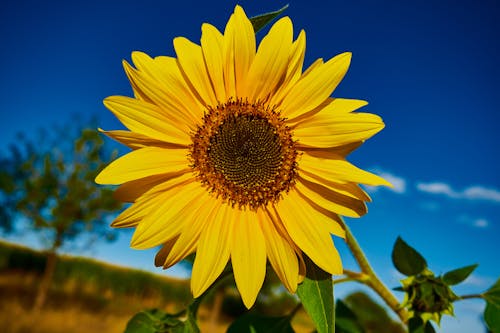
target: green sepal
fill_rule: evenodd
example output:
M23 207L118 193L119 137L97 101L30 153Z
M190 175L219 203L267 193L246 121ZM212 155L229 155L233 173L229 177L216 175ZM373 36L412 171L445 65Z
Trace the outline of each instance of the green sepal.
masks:
M443 282L447 284L448 285L455 285L460 283L463 281L477 268L478 264L473 264L475 265L471 265L456 269L448 272L444 274L442 278Z
M250 18L250 20L254 29L255 34L256 33L266 26L268 24L275 18L285 11L289 6L287 3L286 5L279 9L275 11L262 14L255 16Z
M228 328L227 333L274 333L272 332L281 333L295 333L291 325L291 316L270 317L264 316L254 313L248 313L242 316L241 316L234 321Z
M318 267L307 257L305 257L306 267L306 276L303 282L297 287L297 293L306 311L311 318L315 325L318 333L334 333L335 317L335 307L333 293L333 283L332 276Z
M400 237L398 237L393 248L392 255L392 260L394 265L398 271L407 276L417 275L423 271L427 266L426 260L415 249L410 246Z

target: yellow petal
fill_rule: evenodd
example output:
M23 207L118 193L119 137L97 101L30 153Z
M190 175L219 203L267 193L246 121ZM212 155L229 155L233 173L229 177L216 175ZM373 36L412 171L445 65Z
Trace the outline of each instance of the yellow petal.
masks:
M181 171L185 169L189 164L187 157L188 153L187 149L167 149L156 147L146 147L131 152L115 160L99 173L95 180L99 184L121 184L130 181L158 174L162 174Z
M293 43L292 47L292 51L290 55L290 59L287 71L285 82L292 84L299 80L302 74L303 62L304 62L306 46L306 38L305 31L301 30L297 38Z
M331 158L331 156L336 156L333 158L344 158L364 143L360 140L359 142L355 142L348 144L336 147L323 148L311 147L305 146L298 143L297 144L298 149L301 150L314 157L323 158Z
M230 222L236 220L239 214L239 211L230 207L230 206L224 203L218 211L216 216L207 224L199 239L196 257L193 265L191 281L191 288L194 298L199 297L216 279L221 273L229 260L230 254L233 226Z
M277 231L271 216L267 214L266 218L260 218L259 220L266 242L266 249L269 261L274 270L284 285L291 293L295 293L297 287L299 275L299 266L297 256L293 248L291 238L290 240L288 234L284 235Z
M137 81L136 76L132 67L126 61L122 61L122 64L124 68L125 72L130 83L133 91L134 97L142 101L150 103L154 103L154 102L143 89Z
M177 111L192 121L198 121L203 115L203 105L197 100L188 84L183 77L176 59L172 57L163 56L157 57L153 59L143 52L132 52L132 59L138 70L142 74L147 76L155 82L163 93L165 99L168 99L172 107L170 111Z
M297 190L296 192L301 199L312 208L311 215L314 215L314 221L318 221L315 223L322 223L323 227L327 229L329 233L344 239L346 238L345 231L343 227L343 221L341 216L336 213L321 206L299 191ZM300 253L299 248L294 248L298 256Z
M306 75L302 77L284 99L281 105L283 116L291 119L311 110L315 108L331 95L333 91L341 81L346 73L350 63L351 58L351 54L347 52L339 55L331 59L327 62L314 68Z
M319 113L300 123L293 130L294 135L302 145L321 148L333 147L366 140L374 135L384 128L384 124L379 116L373 114L365 113L337 114L331 113L319 112Z
M231 254L231 260L236 284L242 298L244 304L249 309L253 306L264 280L266 269L266 246L264 236L257 217L256 213L251 211L247 211L240 214L240 218L229 221L234 226Z
M132 205L119 214L111 224L112 227L117 228L125 228L134 227L139 224L139 223L148 213L154 209L154 202L148 202L146 203L139 203Z
M301 178L312 182L318 183L332 190L345 195L364 201L371 201L370 196L355 183L338 183L327 180L317 175L301 170L300 175Z
M314 117L319 113L326 113L327 115L336 114L340 114L349 113L358 109L368 104L366 101L360 100L351 99L335 98L329 97L312 110L301 114L300 116L295 117L292 119L287 119L287 123L290 124L291 129L299 126L302 122Z
M318 213L308 205L300 204L304 201L296 191L290 191L283 199L278 202L276 209L279 216L295 244L317 265L324 270L332 274L342 274L342 266L340 258L337 251L333 245L333 241L324 222L316 218L321 218L322 214Z
M154 146L174 149L183 147L183 145L171 143L168 143L164 141L153 139L147 136L140 134L124 130L105 131L99 128L98 130L102 133L118 142L123 144L127 146L132 149L136 149L143 148L149 146Z
M192 214L185 219L191 222L185 224L180 236L172 249L166 258L163 264L164 268L170 267L195 251L200 237L201 232L205 229L206 225L210 221L216 216L221 205L220 201L214 198L210 197L211 201L200 200L193 205L192 210Z
M341 215L352 217L359 217L365 214L367 210L365 203L362 201L346 195L331 190L326 187L314 182L311 182L301 178L296 184L296 190L303 194L306 197L320 206L326 209Z
M369 172L363 170L356 167L339 156L331 155L330 158L323 158L311 156L310 154L306 153L301 156L299 163L299 168L313 174L315 174L327 180L334 182L343 183L352 182L375 186L378 185L382 185L391 186L391 184L382 178ZM325 156L328 153L323 152Z
M191 171L188 167L185 169L177 172L155 175L135 180L130 181L123 184L118 187L113 194L114 198L121 201L126 202L133 202L142 195L149 190L159 184L163 183L187 173Z
M215 106L217 105L217 100L208 75L205 64L202 51L200 46L183 37L176 37L173 42L178 61L182 70L191 84L193 89L201 99L200 100L204 105Z
M131 241L131 247L137 249L144 249L154 247L178 235L188 221L186 218L192 210L193 205L202 197L206 195L206 191L202 188L198 182L193 182L189 183L185 183L173 189L165 191L154 196L159 201L154 210L144 217L137 227ZM149 197L144 199L141 196L140 200L151 200Z
M324 65L324 62L323 58L318 58L303 72L301 78L304 79L314 70L317 70L315 69Z
M224 41L223 36L214 26L206 23L202 25L202 30L201 45L205 62L210 79L218 101L220 103L224 103L226 100L226 92L225 88L223 66L224 68L222 50Z
M285 78L282 83L278 86L276 94L272 97L270 101L270 105L276 105L280 104L283 99L289 92L294 85L300 78L302 74L302 71L305 54L306 44L305 32L303 29L299 34L298 38L292 45L292 49L291 53L289 57L289 61L287 70Z
M335 115L350 113L363 107L369 103L367 101L354 99L336 98L332 98L331 102L320 112L328 114L326 115L337 114Z
M252 25L241 6L237 5L226 26L224 34L223 54L224 56L224 74L226 85L226 93L227 97L242 97L243 89L247 80L247 74L255 56L256 43L254 30Z
M155 258L155 266L158 267L163 266L164 263L167 256L176 242L178 238L179 237L174 237L163 244L163 245L156 255Z
M148 215L155 210L158 205L162 204L162 200L161 197L154 195L149 195L146 200L142 200L135 203L121 213L113 222L110 226L117 228L124 228L136 226L140 222ZM166 180L148 189L146 193L156 193L155 189L159 187L163 191L174 188L184 183L192 178L192 174L184 174L184 175Z
M145 102L132 98L121 96L112 96L104 99L104 104L126 127L132 131L154 139L176 144L189 145L191 142L189 133L180 129L178 126L165 117L156 105Z
M164 116L183 130L188 133L196 128L196 124L189 113L187 114L180 109L178 109L174 100L167 95L165 89L155 80L143 72L137 71L124 60L123 64L129 78L133 82L146 94L150 103L158 106Z
M274 94L278 83L282 82L287 72L292 46L293 32L292 21L287 17L284 17L275 23L261 42L254 60L249 70L245 91L247 97L251 100L264 100Z

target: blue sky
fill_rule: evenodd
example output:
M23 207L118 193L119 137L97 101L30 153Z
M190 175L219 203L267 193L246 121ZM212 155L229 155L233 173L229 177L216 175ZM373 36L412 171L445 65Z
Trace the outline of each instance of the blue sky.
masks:
M305 28L307 35L306 64L320 57L328 58L345 51L353 52L351 68L333 96L364 99L370 103L365 110L382 116L387 127L350 156L350 160L359 166L381 173L395 184L395 189L370 189L373 199L366 217L348 222L377 270L391 286L396 286L399 278L389 261L393 241L400 235L423 254L436 273L474 263L481 264L475 273L459 291L466 293L482 291L500 275L497 256L500 227L498 219L500 205L499 152L500 133L496 128L500 122L498 99L500 84L500 7L496 0L472 1L344 1L291 1L286 14L292 18L296 33ZM140 50L152 55L174 55L172 39L179 35L199 42L201 23L209 22L222 29L236 2L168 1L20 1L8 0L3 2L0 14L0 33L2 74L0 78L0 151L15 139L15 134L70 121L74 115L98 115L100 126L106 129L122 128L102 104L102 98L114 94L131 95L131 90L121 66L121 59L130 59L131 51ZM114 262L152 270L152 252L128 250L129 232L123 232L117 243L100 246L90 254ZM442 327L444 333L479 331L481 302L457 304L458 319L446 319ZM249 16L281 7L287 2L240 1ZM354 269L354 265L341 241L337 240L347 267ZM339 287L339 296L353 288ZM183 274L175 268L170 274ZM20 240L32 244L28 237Z

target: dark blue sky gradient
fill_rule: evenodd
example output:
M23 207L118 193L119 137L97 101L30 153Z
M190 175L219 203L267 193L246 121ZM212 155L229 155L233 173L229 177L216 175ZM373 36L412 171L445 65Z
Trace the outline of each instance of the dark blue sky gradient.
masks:
M355 233L385 279L396 285L397 278L390 269L390 251L396 236L401 235L422 252L438 273L463 265L480 262L477 278L470 283L467 292L481 291L499 275L497 252L500 227L498 219L500 202L494 193L500 193L499 164L500 121L498 100L500 88L500 6L496 0L469 1L291 1L286 14L292 18L296 33L305 28L307 39L306 64L320 57L327 59L346 50L353 53L351 68L333 96L364 99L370 103L364 110L382 116L387 127L350 156L350 160L361 167L389 173L405 181L406 187L398 193L383 189L373 193L374 203L369 205L370 214L359 220L349 220ZM29 133L39 128L68 122L76 115L98 115L101 128L108 129L123 128L102 105L102 99L110 95L131 95L131 90L121 65L121 59L130 59L131 51L140 50L152 55L174 55L171 39L181 35L199 43L202 22L210 22L222 30L236 2L174 1L20 1L8 0L3 2L0 11L0 61L2 68L0 79L0 151L4 150L20 130ZM119 262L131 262L142 268L152 266L151 253L130 260L137 252L126 249L129 238L127 233L117 244L104 246L95 255ZM287 2L250 1L239 2L250 16L281 7ZM461 310L468 319L464 322L445 322L444 331L455 332L457 327L478 328L477 308ZM450 195L434 194L417 189L420 182L446 184L456 192ZM493 197L475 199L457 193L473 186L490 189ZM344 247L337 241L347 264L354 268Z

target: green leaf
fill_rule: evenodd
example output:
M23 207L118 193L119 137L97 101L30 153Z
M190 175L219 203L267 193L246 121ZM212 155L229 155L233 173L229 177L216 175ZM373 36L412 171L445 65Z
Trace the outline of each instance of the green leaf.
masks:
M333 285L332 276L315 265L309 258L305 257L306 265L306 276L304 281L298 286L297 293L305 309L315 324L318 333L330 333L334 332L335 316L335 309L333 297Z
M450 285L455 285L462 282L463 281L477 268L478 264L474 264L474 265L467 266L457 269L448 272L443 275L442 280L445 284Z
M425 322L419 317L414 317L409 320L408 325L408 332L411 333L435 333L435 330L433 326L430 321Z
M394 246L392 253L392 260L394 265L398 271L407 276L416 275L422 272L427 266L426 260L413 248L406 243L401 237L398 237Z
M483 297L487 302L492 304L499 308L500 308L500 279L498 279L494 285L483 294Z
M410 318L408 322L408 332L411 333L424 333L424 324L423 320L419 317L412 317L414 318Z
M343 301L339 299L336 303L335 308L335 332L340 333L363 333L364 331L356 315Z
M429 321L428 320L425 326L424 331L426 333L435 333L435 330L431 322Z
M130 319L126 326L125 333L151 333L168 332L162 328L164 328L164 322L165 320L167 325L174 326L182 322L174 318L168 317L167 318L168 314L156 309L144 311L138 313Z
M149 310L143 311L137 314L128 322L124 333L198 333L199 331L194 316L191 311L188 310L186 319L182 321L178 318L179 315L168 314L158 309Z
M289 5L288 4L275 11L262 14L250 18L250 19L254 29L255 34L268 24L275 18L278 16L287 9Z
M488 302L485 309L484 313L484 317L486 324L491 332L500 332L500 307Z
M248 313L236 319L230 326L227 331L227 333L271 333L275 332L280 333L294 333L293 329L290 322L291 318L289 316L275 317L266 317L258 314L252 313Z

